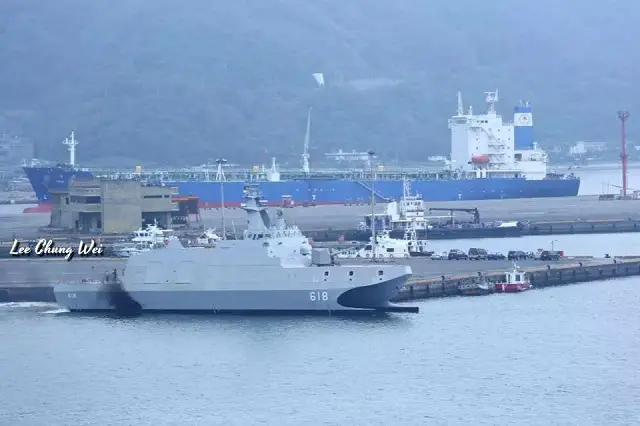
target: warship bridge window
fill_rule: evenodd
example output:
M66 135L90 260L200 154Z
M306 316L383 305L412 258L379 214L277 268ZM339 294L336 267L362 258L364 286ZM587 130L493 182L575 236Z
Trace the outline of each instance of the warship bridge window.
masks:
M324 271L324 276L328 276L329 275L329 271Z
M349 276L353 276L354 274L354 272L353 271L349 271Z
M382 276L383 275L383 271L381 270L379 270L378 273L379 276Z

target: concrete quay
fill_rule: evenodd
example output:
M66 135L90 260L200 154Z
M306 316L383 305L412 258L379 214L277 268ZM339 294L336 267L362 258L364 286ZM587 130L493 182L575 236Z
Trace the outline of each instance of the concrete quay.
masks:
M427 214L430 207L447 208L478 208L482 222L499 220L529 222L534 222L524 230L521 235L542 235L580 233L640 232L640 200L617 200L599 201L598 196L580 196L578 197L493 200L434 202L426 203ZM371 206L365 205L348 206L337 205L333 206L297 207L284 209L285 217L289 223L296 225L319 242L324 233L331 234L326 238L333 241L347 230L354 230L367 214L371 214ZM13 208L18 206L5 206L11 208L10 212L0 213L0 241L9 241L14 238L25 239L48 238L81 237L77 234L53 232L45 227L49 224L49 214L24 214ZM241 233L246 227L246 214L241 208L226 208L225 215L227 230ZM221 209L201 210L201 226L222 229ZM377 213L382 213L386 208L386 204L378 204L374 207ZM469 238L469 235L448 235L444 237ZM447 212L432 212L432 216L444 216ZM456 216L461 219L468 219L461 213ZM441 239L432 232L432 239ZM99 235L86 235L94 238Z
M24 301L55 302L51 286L56 282L68 280L78 281L84 279L101 279L104 273L116 269L121 274L126 264L126 259L101 258L97 259L75 259L69 262L59 259L28 258L30 259L0 259L0 302L17 302ZM511 269L513 265L510 261L477 261L433 260L426 258L397 259L397 263L412 265L413 276L395 301L405 301L418 299L459 295L458 285L473 279L481 274L494 281L504 279L505 272ZM580 258L567 258L552 262L529 260L517 262L521 269L529 274L529 278L535 288L564 284L636 275L640 275L640 256L632 258L596 259L584 257ZM340 260L343 265L364 263L357 260Z
M598 196L578 196L574 197L490 200L435 202L425 202L426 216L446 216L447 212L428 212L429 208L478 208L482 222L496 220L529 222L550 222L600 220L630 220L640 221L640 200L617 200L599 201ZM333 206L297 207L284 209L284 217L304 230L353 229L371 212L371 205L341 206ZM238 208L225 210L226 225L230 230L232 223L240 231L246 225L246 213ZM207 227L221 228L221 208L201 211L202 219ZM376 213L383 213L386 209L386 204L376 204L375 209ZM463 213L457 213L456 217L462 219L470 219Z
M521 271L525 272L534 289L569 284L633 276L640 276L640 256L635 257L604 259L584 258L564 259L558 262L536 262L539 264L532 266L519 261ZM505 280L505 272L510 269L506 267L503 271L491 270L479 271L474 274L469 272L450 275L443 274L439 277L421 278L412 279L406 284L401 292L393 301L400 302L413 300L461 295L458 285L476 280L481 273L491 282L500 282Z

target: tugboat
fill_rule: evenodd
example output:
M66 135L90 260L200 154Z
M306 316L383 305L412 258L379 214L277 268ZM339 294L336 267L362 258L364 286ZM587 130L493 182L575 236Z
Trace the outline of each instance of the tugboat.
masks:
M520 292L528 290L532 287L531 282L527 278L527 274L519 269L518 265L514 261L514 266L512 271L506 272L505 276L506 278L504 282L497 282L495 285L495 291L504 293L511 292Z

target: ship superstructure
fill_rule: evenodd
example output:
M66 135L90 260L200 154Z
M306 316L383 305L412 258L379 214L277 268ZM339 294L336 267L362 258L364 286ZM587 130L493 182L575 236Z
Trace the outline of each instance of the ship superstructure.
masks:
M547 178L547 169L548 157L545 151L541 150L533 140L533 120L531 107L528 102L523 102L514 109L513 122L504 122L501 115L497 114L495 106L498 100L498 89L494 92L485 92L486 97L487 111L483 114L474 114L471 106L465 114L461 96L458 92L458 105L457 114L448 121L451 132L451 162L454 169L473 174L477 178L524 178L530 180L541 180Z

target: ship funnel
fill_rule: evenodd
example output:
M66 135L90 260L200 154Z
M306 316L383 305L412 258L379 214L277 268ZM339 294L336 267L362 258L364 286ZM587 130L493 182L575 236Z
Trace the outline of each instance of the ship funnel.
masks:
M526 102L521 101L514 109L514 115L513 119L514 125L514 148L517 150L528 150L534 147L533 123L532 108L528 101Z

